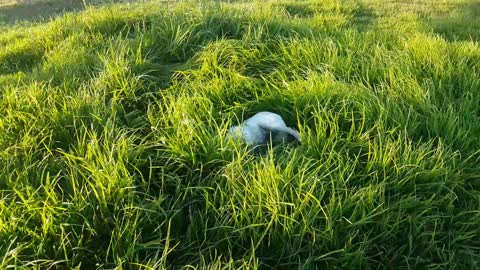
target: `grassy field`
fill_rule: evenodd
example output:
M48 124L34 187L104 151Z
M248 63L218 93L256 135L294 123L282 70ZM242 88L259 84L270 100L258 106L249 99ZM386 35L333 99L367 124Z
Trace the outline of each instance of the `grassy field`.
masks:
M28 22L45 22L52 18L60 16L67 12L74 12L83 10L88 7L93 6L98 6L106 4L136 2L145 1L147 0L0 0L0 28L2 25L9 25Z
M0 268L36 269L337 269L480 269L480 2L473 0L347 0L289 1L170 2L158 1L104 5L37 23L19 9L15 16L2 5L4 27L0 35ZM225 138L226 128L264 109L282 114L288 125L300 130L303 144L278 146L259 156Z

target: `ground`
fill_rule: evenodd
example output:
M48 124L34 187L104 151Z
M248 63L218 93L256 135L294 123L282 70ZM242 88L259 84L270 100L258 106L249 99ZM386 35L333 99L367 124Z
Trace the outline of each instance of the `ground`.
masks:
M0 243L0 268L135 269L256 269L392 268L477 269L480 263L480 43L480 4L473 0L441 0L206 1L134 1L126 3L34 1L30 4L0 1ZM227 129L259 111L274 111L301 133L302 143L282 145L258 153L225 137Z

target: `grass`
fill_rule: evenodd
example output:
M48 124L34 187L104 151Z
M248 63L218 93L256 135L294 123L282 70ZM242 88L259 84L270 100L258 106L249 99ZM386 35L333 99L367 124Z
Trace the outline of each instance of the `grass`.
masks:
M93 5L98 6L104 4L121 2L126 3L136 1L144 1L142 0L0 0L0 27L10 26L14 24L23 24L31 22L45 22L52 18L61 16L67 12L72 12L84 10L86 8Z
M109 5L66 14L47 22L10 25L0 36L0 268L137 269L256 269L392 268L477 269L480 263L480 84L479 7L474 0L428 1L327 0L313 1L150 2ZM224 138L228 127L263 109L280 113L288 124L299 129L303 139L301 146L277 146L258 156Z

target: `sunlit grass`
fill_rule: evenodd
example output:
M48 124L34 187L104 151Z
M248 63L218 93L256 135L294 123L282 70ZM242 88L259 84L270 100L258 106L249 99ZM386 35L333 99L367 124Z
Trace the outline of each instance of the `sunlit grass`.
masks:
M0 268L70 268L183 269L385 268L475 268L479 265L480 206L480 48L474 26L475 1L445 1L433 6L430 1L391 1L387 6L377 1L330 0L326 1L218 2L156 2L116 5L94 8L44 23L13 26L0 34L0 243ZM259 155L225 138L227 128L264 109L281 114L289 126L295 127L302 134L302 144L278 146ZM455 19L458 27L447 27L442 23Z

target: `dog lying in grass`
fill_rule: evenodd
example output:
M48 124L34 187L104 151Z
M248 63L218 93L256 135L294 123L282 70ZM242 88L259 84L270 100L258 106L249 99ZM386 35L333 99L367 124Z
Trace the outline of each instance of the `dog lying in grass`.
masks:
M236 140L241 139L249 146L253 147L266 144L270 142L274 144L279 144L288 142L290 138L292 138L300 142L301 140L299 132L289 127L288 128L280 115L270 112L260 112L246 120L242 125L231 127L228 131L228 136Z

